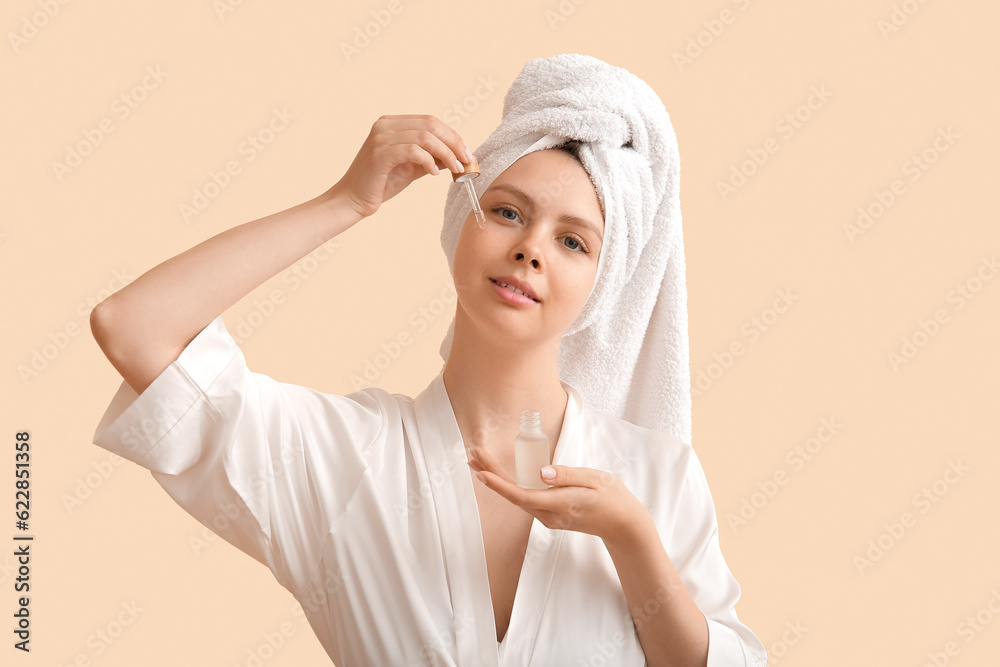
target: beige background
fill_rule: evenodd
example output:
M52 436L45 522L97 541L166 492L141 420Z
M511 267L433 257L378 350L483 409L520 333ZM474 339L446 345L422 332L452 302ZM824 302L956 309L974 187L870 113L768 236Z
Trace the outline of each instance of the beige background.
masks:
M4 287L2 433L6 441L25 428L32 433L32 651L29 657L10 648L13 606L13 474L0 473L4 522L0 578L4 665L246 665L287 622L280 649L263 652L265 666L327 664L325 654L288 594L260 564L212 536L170 500L146 471L91 444L92 433L121 380L90 336L86 317L94 300L207 237L314 197L341 177L379 114L431 113L446 119L475 150L499 122L504 92L526 61L563 52L588 53L636 73L661 94L679 137L690 315L691 370L711 376L694 400L694 446L705 466L719 514L722 549L744 592L736 611L769 649L772 665L923 665L938 651L938 664L986 665L1000 653L1000 543L993 511L1000 503L996 427L1000 282L984 262L1000 254L995 208L998 95L997 7L989 2L692 2L432 3L348 3L235 1L221 14L222 3L50 2L15 0L2 9L4 103L0 275ZM278 276L224 313L231 330L276 288L285 301L241 344L253 369L283 380L341 394L385 342L408 330L416 340L374 382L392 391L416 395L442 366L437 351L451 312L418 334L408 316L438 299L451 280L438 238L448 176L423 178L342 237L329 260L297 267L309 278L297 285ZM231 159L242 171L189 223L178 210ZM238 146L267 125L276 106L295 116L251 162ZM61 180L53 168L105 118L114 128ZM778 150L726 198L717 187L764 145ZM123 119L113 104L158 67L165 75ZM898 178L893 204L852 240L844 229L889 193ZM350 58L343 51L379 10L392 19ZM840 425L808 462L794 451L819 434L824 418ZM110 643L100 640L131 602L142 610ZM869 567L858 566L871 542L889 548ZM919 346L911 360L892 366L905 338ZM796 297L784 313L768 312L780 290ZM48 354L37 375L21 376L35 353ZM734 528L730 518L754 503L755 516ZM887 527L907 512L915 519L893 536ZM790 134L781 119L798 111L803 122ZM743 353L724 364L724 352L739 342ZM695 58L680 67L674 57L690 47ZM966 468L961 477L944 476L951 462ZM830 95L806 107L813 87ZM914 155L934 162L914 172ZM952 143L934 139L950 127Z

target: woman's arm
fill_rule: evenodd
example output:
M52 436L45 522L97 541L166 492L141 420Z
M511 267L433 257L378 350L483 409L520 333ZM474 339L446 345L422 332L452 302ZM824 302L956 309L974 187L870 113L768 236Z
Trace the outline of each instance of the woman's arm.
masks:
M360 220L361 216L345 203L342 195L332 189L318 197L288 209L225 231L156 266L96 306L90 316L91 329L95 339L112 364L136 393L140 393L175 360L196 335L216 317L261 284Z
M616 568L646 659L648 666L693 666L704 667L707 663L709 643L709 631L705 617L687 590L666 552L652 518L637 519L630 537L616 542L604 540Z
M734 666L763 667L768 659L763 644L738 618L734 609L742 591L721 555L715 507L704 471L694 450L684 444L687 463L670 467L684 471L678 499L670 500L660 493L654 506L659 516L674 516L669 556L658 526L649 508L629 490L618 476L605 470L552 464L541 469L539 478L553 487L542 491L519 487L512 477L483 448L472 448L469 464L483 483L531 515L548 528L583 532L600 537L614 563L648 667L730 667ZM676 512L669 512L664 501L676 503ZM555 476L545 476L546 468L553 470Z
M140 393L173 362L201 330L247 294L313 250L378 210L379 206L421 175L438 173L438 165L460 172L464 169L458 159L468 162L466 145L455 131L431 115L383 116L374 123L368 137L342 180L318 197L288 209L229 229L158 265L96 306L90 316L91 331L102 351L136 393Z

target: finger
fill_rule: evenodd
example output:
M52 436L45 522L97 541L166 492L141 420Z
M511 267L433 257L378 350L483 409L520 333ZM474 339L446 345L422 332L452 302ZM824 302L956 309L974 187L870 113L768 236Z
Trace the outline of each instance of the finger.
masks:
M468 464L471 470L475 473L491 472L481 466L478 462L474 461L469 461Z
M542 467L555 469L556 475L552 478L541 476L541 468L539 472L540 479L546 483L555 486L577 486L597 489L607 485L612 481L608 478L614 476L604 471L582 467L574 467L562 465L551 465Z
M515 483L488 471L480 471L483 478L482 482L489 488L520 508L536 516L538 512L547 512L558 514L564 512L565 508L575 503L579 504L581 490L573 488L526 489Z
M462 138L453 128L436 116L431 115L427 115L425 121L431 125L432 131L447 144L448 144L462 163L469 164L472 162L472 153L466 142Z
M461 163L469 164L473 161L474 157L468 145L454 129L435 116L427 114L410 114L406 115L383 115L373 124L372 131L384 135L411 129L416 126L431 132L449 147L454 155ZM452 161L450 155L446 161L441 161L439 166L451 169ZM459 172L464 171L465 167L459 167Z
M465 169L458 157L451 148L431 130L415 128L410 128L391 133L385 139L387 145L414 144L425 150L447 168L456 173L462 173Z
M401 114L397 115L383 115L373 123L373 131L376 127L383 132L397 132L417 126L430 130L444 142L451 147L456 157L465 164L471 163L472 159L471 149L458 133L446 123L437 117L429 114Z
M573 468L561 465L548 465L542 466L539 470L539 477L544 483L556 486L562 486L579 485L578 480L574 482L575 475L573 473ZM544 473L550 470L555 474L547 477Z
M384 161L385 174L400 166L400 165L415 164L422 166L429 174L436 175L440 172L433 156L419 146L411 143L402 143L395 145L390 145L383 148L384 152L380 154L380 162Z
M509 480L489 471L484 470L479 472L483 478L483 482L486 486L506 499L510 502L523 508L532 506L532 499L528 496L533 490L526 490ZM534 493L541 493L541 491L534 491Z
M470 450L471 461L477 464L481 470L485 470L494 474L509 483L514 484L516 483L513 477L484 449L480 447L472 447Z

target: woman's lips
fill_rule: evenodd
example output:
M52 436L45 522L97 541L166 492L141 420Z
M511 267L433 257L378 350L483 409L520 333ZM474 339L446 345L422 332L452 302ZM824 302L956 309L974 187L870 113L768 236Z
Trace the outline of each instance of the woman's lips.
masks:
M511 288L516 292L521 293L535 301L540 301L537 295L534 291L529 283L512 275L503 275L501 276L488 276L489 279L503 286Z
M504 300L515 305L526 306L533 306L538 304L538 302L523 294L520 294L506 287L502 286L492 279L490 279L491 285L495 292Z

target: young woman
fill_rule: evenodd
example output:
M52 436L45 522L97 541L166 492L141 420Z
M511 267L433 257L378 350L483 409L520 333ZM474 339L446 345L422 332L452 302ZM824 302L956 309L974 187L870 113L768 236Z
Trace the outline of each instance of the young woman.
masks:
M469 212L455 246L453 272L458 297L451 346L444 369L416 399L371 387L345 396L327 394L251 372L220 314L269 278L376 211L420 176L463 171L473 156L459 134L433 115L381 116L341 181L313 200L226 231L155 267L96 307L90 319L95 339L124 380L97 429L93 442L145 467L181 506L220 536L266 565L300 603L322 644L337 665L764 665L764 648L734 612L740 591L719 550L715 510L702 468L689 444L587 406L577 389L559 378L558 359L562 337L593 293L606 229L602 202L573 142L523 155L496 177L481 196L485 228ZM523 489L514 482L514 441L525 409L540 411L555 476L538 475L547 489Z

